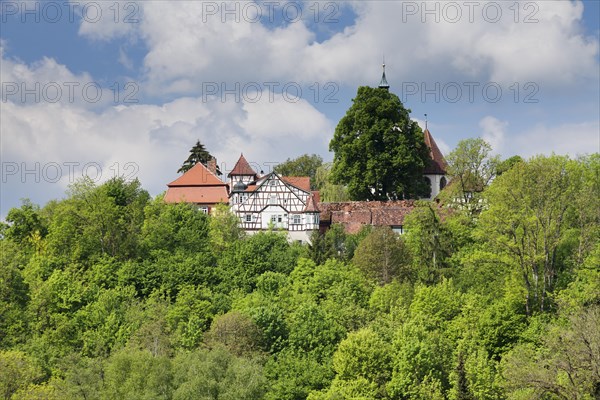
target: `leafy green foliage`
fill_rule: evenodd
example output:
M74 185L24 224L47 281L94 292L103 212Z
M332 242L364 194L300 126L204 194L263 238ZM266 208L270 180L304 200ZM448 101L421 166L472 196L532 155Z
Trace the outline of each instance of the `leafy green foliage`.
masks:
M371 279L381 285L389 284L393 279L406 280L411 280L409 265L410 265L410 257L402 239L395 234L390 227L377 227L362 240L355 252L352 262L359 268Z
M309 155L305 154L293 159L288 159L284 162L274 167L274 171L281 176L302 177L309 177L311 181L311 189L318 189L317 182L315 178L317 172L323 163L322 157L316 154Z
M397 96L385 90L367 87L359 87L353 104L338 124L329 146L334 155L332 178L335 183L346 184L352 200L379 200L419 198L426 190L422 176L423 170L429 160L429 151L424 142L423 134L417 123L409 118L409 110L405 109Z
M595 399L600 395L598 321L600 298L600 156L594 155L570 159L562 156L538 157L513 163L481 191L481 211L473 214L469 208L422 202L405 221L406 235L398 237L388 229L366 228L358 234L348 234L337 224L323 235L315 235L310 246L290 244L282 232L271 231L245 236L225 206L208 216L185 204L166 204L159 198L151 200L138 183L115 179L100 185L82 180L71 187L66 199L39 207L28 202L10 211L0 239L0 397L7 399L260 399L277 400L390 399L413 400Z

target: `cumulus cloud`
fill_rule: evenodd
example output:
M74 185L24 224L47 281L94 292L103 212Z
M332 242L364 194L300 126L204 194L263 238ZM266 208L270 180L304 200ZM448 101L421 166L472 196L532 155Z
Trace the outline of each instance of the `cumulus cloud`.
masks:
M548 88L561 87L597 79L599 45L597 37L586 37L581 30L583 2L473 2L470 6L460 2L443 3L370 1L349 3L358 17L353 23L319 43L303 18L271 29L257 22L246 9L248 2L149 2L135 3L139 10L139 22L126 29L120 24L100 23L90 24L83 21L80 32L90 37L105 38L117 35L135 35L144 40L149 50L143 62L149 90L189 93L199 89L204 81L252 81L256 80L339 81L355 86L374 81L379 74L378 63L384 53L390 69L388 77L395 82L445 79L486 82L493 81L508 85L515 82L533 82ZM311 7L309 2L305 2L305 13ZM281 13L282 4L274 11Z
M543 123L539 123L531 128L519 133L515 134L508 149L511 154L519 154L525 157L532 156L539 154L544 154L548 155L553 153L562 154L567 154L573 157L579 155L600 152L600 120L595 120L578 123L566 123L553 126Z
M280 93L265 93L259 101L252 102L240 95L239 101L224 101L218 96L181 97L161 104L141 104L109 106L101 109L90 108L87 103L55 102L24 102L10 98L3 102L0 128L2 132L2 204L16 205L19 198L24 197L47 200L61 196L67 185L84 175L100 182L118 174L140 179L145 188L155 195L165 190L166 184L178 176L176 172L196 140L200 140L217 159L225 172L232 168L241 151L257 165L266 165L265 170L289 157L295 157L304 152L326 153L326 143L333 131L333 124L319 111L302 98L290 100ZM31 66L10 60L9 78L39 81L46 78L75 79L86 80L88 76L75 76L66 67L48 58Z
M508 125L508 122L500 120L492 116L487 116L480 120L479 125L482 130L482 137L486 142L490 144L492 148L492 152L498 154L502 152L504 146L505 134L506 136L505 130Z

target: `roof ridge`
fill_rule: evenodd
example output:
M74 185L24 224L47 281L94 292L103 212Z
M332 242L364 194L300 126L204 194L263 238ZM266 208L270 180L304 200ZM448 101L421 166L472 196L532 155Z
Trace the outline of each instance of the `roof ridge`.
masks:
M216 186L227 185L222 180L202 163L198 162L191 168L185 172L179 177L167 185L168 187L175 186Z

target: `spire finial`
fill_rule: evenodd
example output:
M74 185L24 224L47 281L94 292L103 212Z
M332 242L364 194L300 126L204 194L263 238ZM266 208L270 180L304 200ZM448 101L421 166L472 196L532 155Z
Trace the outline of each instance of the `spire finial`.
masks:
M383 71L381 80L378 87L384 89L389 90L389 86L390 87L387 81L385 71L385 56L383 56L383 61L382 65Z
M425 118L425 126L426 130L428 129L427 124L428 126L427 113L424 114Z

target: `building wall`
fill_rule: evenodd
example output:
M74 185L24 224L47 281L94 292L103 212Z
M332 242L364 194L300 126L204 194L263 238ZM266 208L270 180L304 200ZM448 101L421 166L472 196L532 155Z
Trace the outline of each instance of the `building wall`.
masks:
M448 178L444 175L432 174L430 175L425 175L425 177L429 179L431 183L431 196L427 199L431 200L438 196L441 190L440 191L440 186L443 177L446 181L446 185L448 182Z

